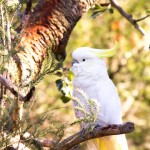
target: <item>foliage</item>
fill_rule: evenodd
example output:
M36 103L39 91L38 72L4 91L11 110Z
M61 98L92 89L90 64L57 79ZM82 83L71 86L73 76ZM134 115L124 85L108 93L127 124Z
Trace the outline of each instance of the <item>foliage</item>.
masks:
M30 111L33 105L25 109L26 113L22 114L18 111L20 109L18 103L22 103L16 98L7 91L7 94L4 86L0 85L0 123L0 149L4 149L4 148L13 146L15 148L20 147L24 148L29 147L32 149L43 149L36 139L37 138L43 137L49 134L53 137L53 139L58 141L61 140L64 135L64 131L68 125L56 120L56 118L51 114L46 113L38 115L38 117L34 118L30 116ZM16 66L12 66L13 58L19 51L14 50L19 39L18 33L16 31L16 24L18 24L20 20L17 17L17 11L20 11L21 5L18 1L5 1L1 0L0 3L0 24L2 25L0 28L0 41L1 45L0 50L0 73L5 76L8 72L12 74L12 79L15 71L17 72L17 68L13 68ZM51 73L60 68L61 64L56 60L51 51L50 50L43 64L44 67L41 72L34 81L30 84L32 86L36 84L46 75ZM42 127L45 122L49 124L48 128L44 128ZM12 70L7 70L8 66L11 66ZM19 93L20 87L20 83L17 88ZM16 77L15 82L19 79ZM31 86L27 85L28 89ZM28 135L26 138L23 136ZM24 48L19 49L23 50ZM32 104L34 103L31 101Z
M51 136L53 143L52 147L56 145L63 139L66 134L66 129L67 129L77 124L80 124L86 122L90 123L92 126L89 127L90 131L94 125L93 123L96 121L96 117L97 115L94 110L96 110L97 105L95 104L93 100L87 99L86 100L88 107L90 111L88 113L85 109L84 106L81 105L80 100L79 100L75 98L71 97L74 101L76 101L78 106L75 109L85 114L82 118L79 118L74 121L69 123L69 122L64 123L61 121L57 120L50 110L41 114L36 117L35 118L30 116L32 109L31 110L32 105L29 109L26 109L26 111L23 115L21 120L18 120L17 124L17 128L16 130L12 130L12 125L13 123L11 117L15 109L16 105L16 100L7 98L7 107L1 108L1 112L3 112L2 117L1 115L0 129L1 133L0 140L0 148L3 149L12 145L15 148L20 147L24 148L39 149L39 150L43 149L37 139L43 138L48 135ZM84 96L85 97L84 93L82 91L78 91ZM44 127L45 122L49 126L45 127Z
M100 111L100 106L98 106L96 100L94 99L89 99L86 95L86 93L83 93L85 92L79 89L75 89L76 92L82 96L85 102L86 103L81 102L81 100L76 97L72 97L72 99L75 105L74 109L76 109L74 110L82 115L73 123L71 124L74 124L78 122L82 124L80 125L84 128L88 127L89 129L93 127L96 123L98 116L98 115Z
M94 19L99 16L103 14L104 12L108 11L109 13L113 13L113 8L112 10L111 6L109 2L108 5L107 5L104 7L103 7L100 5L97 4L94 6L95 7L91 9L92 13L91 17Z
M72 84L73 76L74 76L71 70L69 70L64 68L60 70L59 70L56 74L57 76L59 71L59 75L60 77L60 72L61 70L61 79L57 79L55 82L58 89L62 94L61 98L64 103L66 103L70 101L71 100L72 90L73 89Z
M87 118L83 118L82 120L77 119L76 121L70 121L71 123L67 122L63 122L55 118L51 110L45 112L37 115L35 117L30 115L32 111L32 106L34 105L34 101L30 100L29 104L24 104L24 113L19 116L18 106L18 98L13 97L7 90L7 93L3 92L4 86L3 88L1 84L1 95L0 114L1 112L0 121L0 149L10 148L21 149L29 149L27 148L36 149L43 149L41 145L37 139L42 138L46 136L51 136L53 143L54 147L58 142L62 140L66 134L66 129L70 128L70 127L82 122L85 120L90 122L92 120L92 116L89 117L86 115ZM0 19L2 26L0 30L0 40L1 44L0 51L1 56L0 63L0 73L3 74L7 73L7 71L14 73L17 69L14 70L13 65L11 70L7 70L8 65L12 65L13 59L14 56L18 53L15 49L18 40L18 34L15 30L17 22L17 19L12 20L9 18L16 16L16 7L18 10L21 8L19 3L13 3L9 1L1 1L0 5L1 9ZM47 57L43 63L43 67L41 71L37 77L30 84L26 84L18 85L18 91L23 86L29 88L35 85L40 81L48 74L54 73L58 75L59 73L58 67L59 69L62 63L57 61L51 51L49 49L49 53L47 53ZM69 80L72 81L72 75L73 74L69 73ZM44 126L44 124L48 124L48 126ZM25 49L22 46L21 50ZM64 89L64 94L66 91ZM14 79L17 80L19 79Z

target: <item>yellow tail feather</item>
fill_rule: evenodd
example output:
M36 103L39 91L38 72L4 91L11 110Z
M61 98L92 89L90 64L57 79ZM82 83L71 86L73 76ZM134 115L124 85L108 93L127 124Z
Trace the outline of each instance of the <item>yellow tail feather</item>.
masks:
M88 141L87 146L88 144L88 150L128 150L128 148L126 140L125 135L115 135L111 136L108 136L100 138L95 139Z

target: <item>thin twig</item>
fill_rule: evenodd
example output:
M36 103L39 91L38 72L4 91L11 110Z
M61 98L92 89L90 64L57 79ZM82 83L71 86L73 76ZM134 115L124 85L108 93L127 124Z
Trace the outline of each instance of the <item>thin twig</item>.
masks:
M100 3L100 6L105 7L109 6L111 4L109 3Z
M8 80L4 78L3 75L0 74L0 83L4 85L2 86L4 86L8 89L9 89L12 94L17 97L19 97L19 99L23 99L23 96L16 91L14 87L11 83L7 81Z
M143 20L149 17L150 17L150 14L146 15L146 16L139 19L135 19L136 22L142 21Z
M16 89L14 85L12 83L11 84L9 80L9 83L6 78L5 79L1 73L0 76L0 83L4 85L2 86L5 86L14 96L18 97L20 101L22 101L26 102L30 100L32 96L34 91L35 91L35 87L32 87L29 92L28 92L26 96L24 96L18 92L16 92L18 91L14 89Z
M138 30L143 36L147 34L146 33L144 29L137 24L137 20L135 20L133 19L131 14L127 14L119 4L120 3L116 0L110 0L111 5L118 10L120 14L124 17Z
M76 145L80 144L81 143L91 139L98 138L111 135L116 135L130 133L134 131L134 124L131 122L125 122L127 123L116 125L118 124L108 125L103 127L96 125L92 131L89 131L89 129L83 129L79 132L71 136L60 142L52 148L53 142L49 140L38 140L41 144L44 147L48 147L52 149L53 150L68 150Z

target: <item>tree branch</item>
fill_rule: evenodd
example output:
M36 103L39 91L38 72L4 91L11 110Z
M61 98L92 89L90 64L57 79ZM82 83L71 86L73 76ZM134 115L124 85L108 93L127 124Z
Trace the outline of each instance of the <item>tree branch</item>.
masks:
M7 81L8 80L4 78L2 74L0 74L0 83L4 86L16 97L18 97L19 100L22 101L26 102L30 100L33 95L34 90L35 92L35 87L32 87L29 92L28 92L26 96L24 96L18 92L17 91L16 89L15 91L16 88L13 84Z
M139 19L134 20L137 22L138 22L143 20L149 17L150 17L149 13L148 15L145 16Z
M52 147L52 144L54 142L47 140L39 140L39 141L43 147L49 147L53 149L51 150L68 150L76 145L77 145L88 140L101 137L112 135L116 135L130 133L134 131L134 124L131 122L127 122L123 124L116 124L108 125L103 127L96 125L93 130L89 131L89 129L83 129L79 132L67 138L59 143L54 147Z
M110 0L111 5L118 10L120 14L124 17L138 30L142 35L146 35L146 33L142 27L141 27L137 24L138 20L133 19L131 14L127 14L119 4L120 3L116 0Z
M109 6L111 4L109 3L100 3L100 6L105 7Z

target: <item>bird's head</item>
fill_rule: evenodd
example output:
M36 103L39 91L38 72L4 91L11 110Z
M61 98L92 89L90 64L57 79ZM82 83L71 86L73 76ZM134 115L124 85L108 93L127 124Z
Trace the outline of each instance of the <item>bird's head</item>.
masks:
M72 65L72 70L75 76L79 76L89 73L102 73L102 75L104 71L108 71L107 70L104 58L110 57L114 55L115 55L117 47L118 47L118 43L116 42L114 47L113 48L104 50L105 49L97 49L86 47L77 48L73 53L72 56L73 60Z

